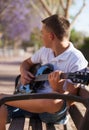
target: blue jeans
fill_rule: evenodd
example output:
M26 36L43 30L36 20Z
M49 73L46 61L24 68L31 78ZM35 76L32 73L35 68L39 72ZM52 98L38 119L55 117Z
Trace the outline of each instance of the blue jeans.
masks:
M61 110L57 112L56 112L53 114L48 113L46 112L42 113L38 113L39 116L42 121L46 123L50 123L61 124L65 124L66 120L67 120L66 115L67 109L66 104L65 102ZM7 105L8 113L8 120L9 120L16 117L21 117L25 116L30 117L37 115L36 113L32 113L21 109L17 108Z

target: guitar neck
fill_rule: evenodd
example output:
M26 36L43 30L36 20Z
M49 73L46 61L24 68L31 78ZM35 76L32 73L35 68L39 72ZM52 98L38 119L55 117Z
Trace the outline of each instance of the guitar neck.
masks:
M39 75L35 77L34 81L44 81L48 80L48 74L41 74L43 75ZM60 77L62 79L68 79L69 73L62 73Z
M89 83L89 73L83 72L75 72L73 73L62 73L59 78L62 79L69 79L74 83L79 83L88 85ZM48 74L44 74L36 76L34 81L47 81L48 79Z

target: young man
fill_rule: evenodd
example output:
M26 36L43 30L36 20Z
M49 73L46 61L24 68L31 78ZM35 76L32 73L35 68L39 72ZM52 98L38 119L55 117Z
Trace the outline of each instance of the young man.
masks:
M36 52L31 58L29 58L22 63L20 68L21 74L21 82L23 85L29 83L34 78L33 74L29 72L29 69L35 64L40 63L43 65L49 63L51 63L54 67L54 72L50 73L48 77L49 83L49 84L45 82L44 86L44 90L43 87L41 90L41 88L36 92L41 93L55 92L67 94L71 93L72 94L76 94L77 88L73 83L68 80L65 86L65 80L59 78L62 71L65 72L73 72L81 70L86 67L87 67L88 63L81 52L75 48L74 48L73 44L69 42L69 38L68 37L70 24L69 24L68 20L63 17L60 17L56 14L47 18L42 21L43 24L42 29L42 35L43 43L44 43L43 47ZM50 99L37 99L33 100L15 101L8 102L5 104L11 106L18 107L21 109L25 110L24 112L26 115L26 111L33 113L39 113L39 115L42 121L47 122L60 123L64 123L66 122L66 118L65 113L66 115L67 106L65 101L61 99L54 99L56 100ZM5 126L7 115L6 106L2 106L0 109L0 129L5 130ZM45 101L45 106L44 104Z

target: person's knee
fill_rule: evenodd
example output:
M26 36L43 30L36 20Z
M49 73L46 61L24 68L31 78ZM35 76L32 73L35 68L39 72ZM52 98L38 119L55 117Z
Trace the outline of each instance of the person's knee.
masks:
M49 113L54 113L58 111L60 111L64 103L64 101L59 99L55 99L54 101L53 99L48 99L48 100L45 100L45 102L43 104L46 110L46 112L49 112ZM44 104L45 103L45 104Z
M3 104L0 108L0 117L2 120L6 120L7 118L8 112L7 111L7 107L4 105Z
M7 117L8 113L7 115L7 109L5 105L2 105L0 108L0 130L5 130L5 126L7 121Z
M62 107L64 103L64 101L59 99L55 99L55 101L54 99L52 104L53 110L52 108L51 112L54 113L61 110Z
M2 99L5 95L5 94L0 93L0 99Z

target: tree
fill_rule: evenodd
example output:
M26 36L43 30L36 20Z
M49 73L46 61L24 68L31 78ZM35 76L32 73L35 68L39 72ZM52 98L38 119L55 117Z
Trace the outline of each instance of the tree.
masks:
M75 28L74 30L73 28L71 31L70 37L70 41L73 42L76 47L77 48L81 47L84 43L84 34L83 36L82 32L76 32Z
M56 13L61 14L66 18L68 19L71 18L70 13L70 8L75 1L76 3L76 0L39 0L40 3L44 10L44 12L40 11L40 9L37 3L37 5L34 3L37 1L31 1L31 4L34 9L38 12L39 12L40 16L43 17L49 16ZM70 30L71 29L79 15L81 14L83 10L86 5L86 1L84 0L80 1L82 2L82 5L80 9L76 14L76 15L72 17L72 21L70 26Z
M3 37L3 35L12 39L14 39L16 45L17 47L17 41L19 41L19 45L21 44L23 40L28 40L30 39L30 35L33 30L33 28L38 27L40 28L40 24L41 18L44 18L51 15L52 14L61 12L59 13L61 14L68 19L71 18L70 13L70 9L71 5L73 5L76 0L7 0L9 1L4 0L0 0L0 23L4 31L0 30L0 34L1 32ZM72 17L72 20L70 28L71 29L75 21L82 11L84 9L85 5L85 0L82 0L82 6L75 16Z
M15 48L16 48L21 45L23 40L29 40L31 32L32 32L33 28L39 26L39 21L38 17L30 4L30 0L26 1L27 0L13 0L15 1L11 0L6 1L4 0L0 0L0 24L2 27L6 27L2 30L4 31L0 30L1 34L2 32L2 37L4 37L4 38L8 36L9 38L14 40L14 43L13 41ZM35 17L33 19L31 16L31 15Z

